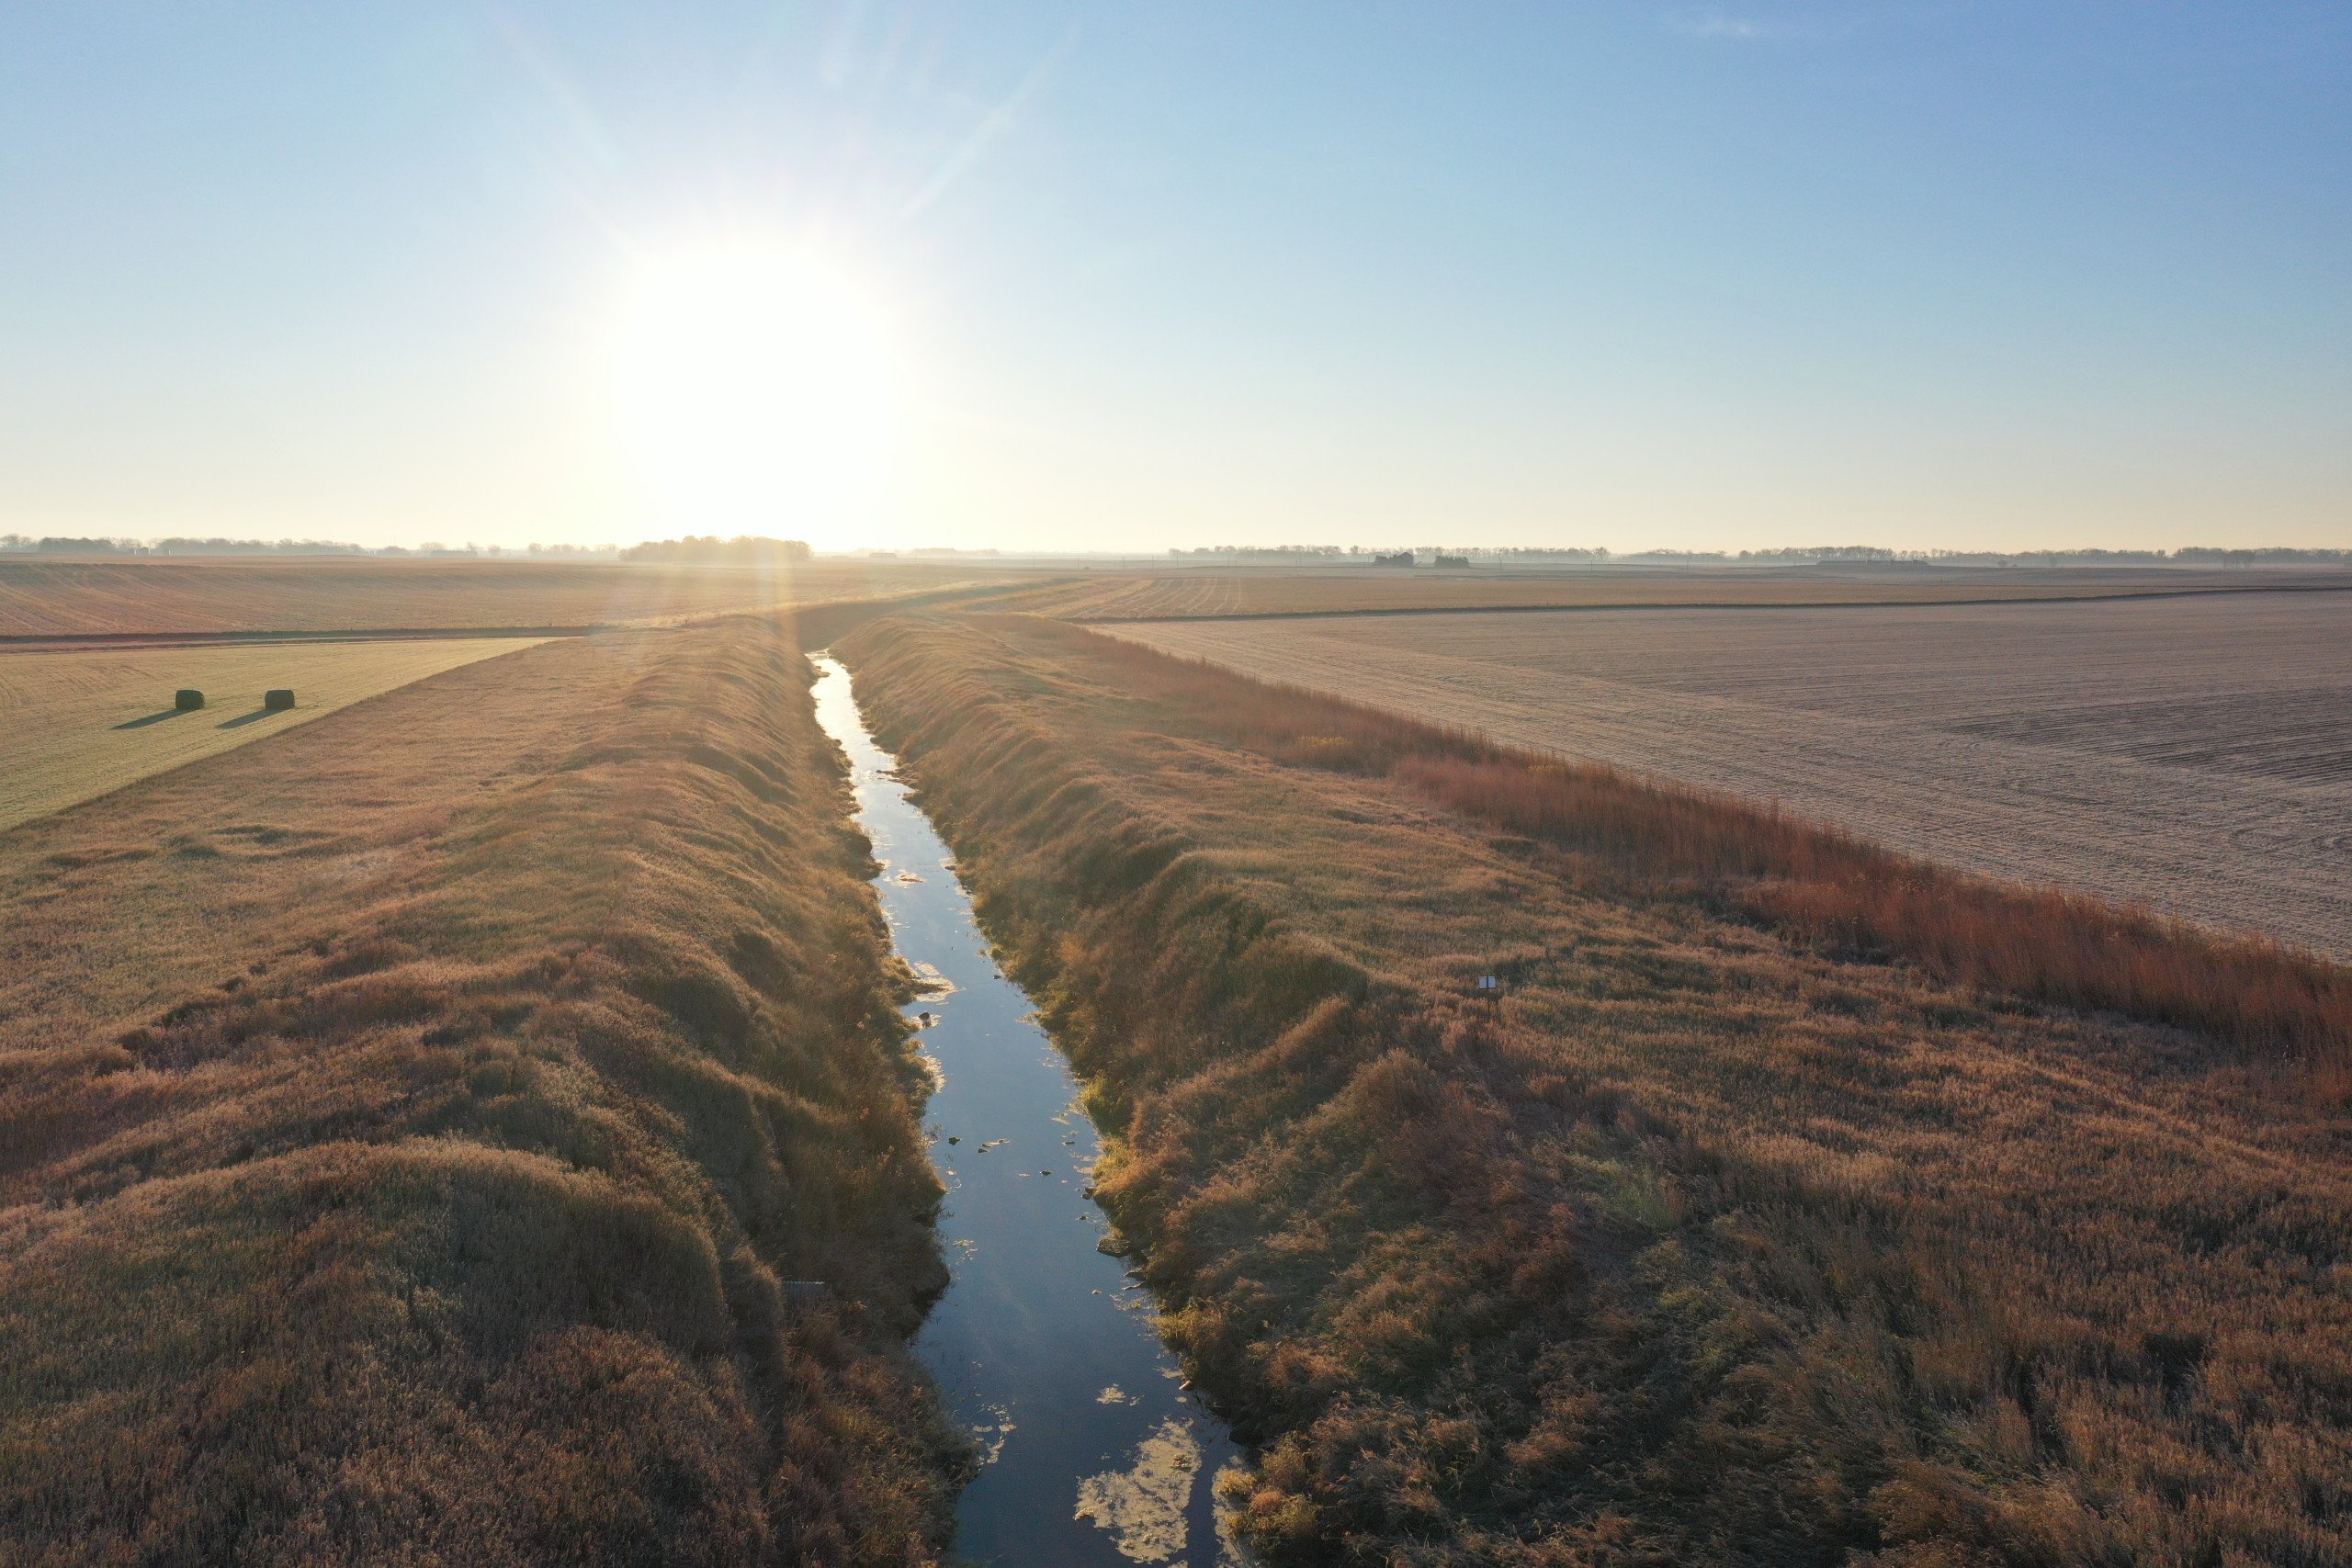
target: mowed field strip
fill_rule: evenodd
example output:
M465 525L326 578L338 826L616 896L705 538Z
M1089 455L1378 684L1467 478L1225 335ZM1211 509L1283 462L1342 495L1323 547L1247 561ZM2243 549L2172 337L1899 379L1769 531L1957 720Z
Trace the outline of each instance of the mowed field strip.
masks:
M542 639L508 637L329 643L255 643L198 648L28 649L0 652L0 830L211 754L253 742L359 701L453 668L537 645ZM272 687L292 687L299 705L288 711L265 713L262 694ZM187 713L173 710L175 691L184 686L204 691L208 705Z
M1497 739L1780 805L1899 850L1985 875L2086 891L2226 929L2258 931L2337 956L2352 953L2352 594L2300 592L2069 604L1769 610L1651 610L1172 623L1118 626L1115 635L1244 671L1486 732Z

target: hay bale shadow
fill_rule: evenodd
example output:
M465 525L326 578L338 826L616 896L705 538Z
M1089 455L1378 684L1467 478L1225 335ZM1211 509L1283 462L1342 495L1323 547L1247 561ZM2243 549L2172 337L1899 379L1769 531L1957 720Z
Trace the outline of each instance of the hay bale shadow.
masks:
M195 711L174 708L164 710L110 727L116 730L138 729L178 716L184 711Z
M243 727L267 717L274 716L274 710L266 707L254 710L220 723L216 728L221 729L230 729Z

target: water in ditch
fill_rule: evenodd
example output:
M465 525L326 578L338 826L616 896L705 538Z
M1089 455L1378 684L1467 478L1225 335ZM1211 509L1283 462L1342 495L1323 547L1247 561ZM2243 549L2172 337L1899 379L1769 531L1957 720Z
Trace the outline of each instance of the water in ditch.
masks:
M1156 1334L1151 1294L1100 1247L1109 1222L1085 1193L1101 1146L1067 1064L1034 1017L1032 1002L992 960L946 846L896 777L894 759L873 742L839 662L819 655L818 719L848 754L861 825L881 863L880 899L900 954L938 988L906 1010L931 1017L919 1040L939 1083L926 1114L932 1157L947 1191L943 1228L952 1281L928 1318L915 1348L942 1388L952 1416L973 1433L984 1463L960 1499L957 1555L1006 1567L1181 1563L1204 1568L1247 1561L1219 1528L1214 1482L1238 1452L1222 1426L1182 1384L1179 1366Z

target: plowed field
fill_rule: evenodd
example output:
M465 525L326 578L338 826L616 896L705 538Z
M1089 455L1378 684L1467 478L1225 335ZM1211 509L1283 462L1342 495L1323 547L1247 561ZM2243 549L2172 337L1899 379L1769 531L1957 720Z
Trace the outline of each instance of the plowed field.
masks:
M1894 604L2140 596L2240 592L2267 582L2280 590L2352 586L2352 578L2335 570L2282 570L2258 573L2181 569L1763 568L1587 568L1485 567L1406 570L1357 565L1215 570L1193 567L1094 571L1009 590L989 606L1082 621L1150 621L1170 619L1665 605L1694 607Z
M2005 879L2076 888L2223 928L2256 931L2338 955L2352 952L2352 594L2297 592L2089 603L1807 609L1639 610L1162 623L1117 629L1149 645L1564 753L1781 805L1904 851Z

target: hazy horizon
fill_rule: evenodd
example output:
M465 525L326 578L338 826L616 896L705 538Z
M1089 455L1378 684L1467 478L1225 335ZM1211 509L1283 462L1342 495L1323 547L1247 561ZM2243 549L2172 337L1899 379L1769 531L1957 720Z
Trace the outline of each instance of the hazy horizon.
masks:
M1511 556L1526 555L1530 566L1579 564L1569 557L1591 557L1589 564L1655 562L1668 558L1797 565L1811 559L1864 564L1974 564L1991 557L2032 562L2038 558L2129 557L2119 565L2154 564L2146 557L2190 566L2214 565L2203 558L2226 551L2229 566L2340 566L2352 547L2201 543L2176 547L2038 547L2007 550L1930 547L1907 550L1863 543L1770 544L1713 550L1659 546L1618 549L1567 541L1544 546L1508 546L1488 541L1409 540L1329 542L1272 541L1192 547L1067 548L923 544L888 546L850 543L815 549L816 558L970 556L1006 559L1088 559L1136 564L1363 564L1374 556L1399 551L1415 553L1418 565L1435 565L1440 555L1468 555L1478 564L1510 564ZM0 558L62 560L400 555L421 558L609 558L639 547L679 541L640 538L594 541L538 539L506 546L478 540L395 541L379 545L323 537L235 538L223 536L52 536L43 538L0 533ZM741 544L747 536L710 536L719 544ZM750 536L754 544L782 543L771 536Z
M1427 7L1138 10L1024 2L978 15L932 5L727 5L649 16L616 7L255 5L200 18L165 6L34 7L0 68L0 534L335 538L369 546L775 533L820 547L1069 552L1379 539L1735 552L1834 536L1916 550L2344 545L2352 488L2352 17L2328 7L1671 6L1480 14Z

